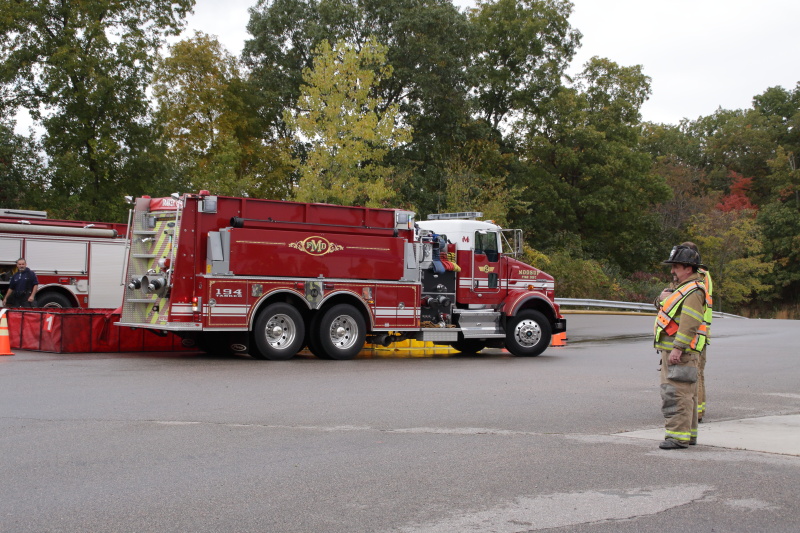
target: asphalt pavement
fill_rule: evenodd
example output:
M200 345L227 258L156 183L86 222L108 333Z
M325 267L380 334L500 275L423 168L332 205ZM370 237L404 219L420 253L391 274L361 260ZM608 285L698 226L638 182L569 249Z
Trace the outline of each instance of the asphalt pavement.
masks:
M656 354L651 345L652 316L569 314L567 347L551 348L537 358L516 358L497 350L473 356L362 357L352 361L323 361L307 355L283 362L172 353L59 355L21 351L0 361L0 532L502 532L799 531L800 515L796 502L800 476L800 361L796 348L800 322L775 320L715 319L707 367L708 410L695 447L665 452L656 446L663 437Z

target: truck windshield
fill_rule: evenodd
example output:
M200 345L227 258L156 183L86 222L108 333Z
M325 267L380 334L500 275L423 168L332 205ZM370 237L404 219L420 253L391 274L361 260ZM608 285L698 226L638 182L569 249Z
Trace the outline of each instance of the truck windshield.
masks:
M475 234L475 254L487 254L487 260L491 262L497 262L499 255L497 233L488 231L477 231Z

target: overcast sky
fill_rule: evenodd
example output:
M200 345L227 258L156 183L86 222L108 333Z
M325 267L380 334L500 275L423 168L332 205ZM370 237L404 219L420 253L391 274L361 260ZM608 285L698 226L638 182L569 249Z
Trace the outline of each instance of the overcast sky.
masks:
M800 21L800 0L572 0L575 8L569 22L583 34L582 45L569 72L577 72L588 59L595 55L608 58L623 66L642 65L645 74L651 77L652 96L642 107L643 120L676 124L683 118L694 119L714 113L718 108L741 109L752 106L752 97L776 85L792 91L800 79L800 67L797 25ZM245 29L249 18L248 8L256 4L256 0L197 0L194 12L188 19L188 28L181 37L191 36L194 30L217 36L229 52L239 56L245 40L251 37ZM26 112L17 116L17 131L24 134L31 123ZM455 4L463 9L474 5L474 0L455 0Z
M754 96L775 85L792 90L800 79L800 67L797 25L800 20L800 0L573 0L574 8L570 23L583 34L582 45L570 71L577 71L592 56L606 57L623 66L642 65L645 74L651 77L652 96L642 109L643 120L675 124L683 118L693 119L711 114L719 108L738 109L750 107ZM251 38L245 28L249 19L248 8L255 5L256 0L197 0L194 14L188 20L188 36L194 29L217 36L230 52L238 55L246 39ZM455 4L462 7L475 5L471 0L455 0Z

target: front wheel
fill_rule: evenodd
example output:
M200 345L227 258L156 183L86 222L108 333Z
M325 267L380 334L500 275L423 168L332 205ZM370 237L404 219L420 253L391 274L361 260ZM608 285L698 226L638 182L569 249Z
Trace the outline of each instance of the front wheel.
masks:
M275 303L264 309L259 315L256 321L254 331L254 338L258 352L257 358L273 360L287 360L293 357L303 346L305 335L305 329L302 316L297 309L287 303Z
M37 294L34 299L36 307L47 308L72 308L74 305L67 296L56 292L47 292L43 294Z
M551 327L549 322L541 312L534 310L523 310L516 315L508 319L507 324L505 345L509 352L517 356L527 356L532 357L540 355L550 345L551 335Z
M317 323L318 335L314 343L320 352L326 357L338 360L345 360L352 359L362 350L366 337L366 325L363 317L356 308L348 304L340 304L332 307L323 314Z

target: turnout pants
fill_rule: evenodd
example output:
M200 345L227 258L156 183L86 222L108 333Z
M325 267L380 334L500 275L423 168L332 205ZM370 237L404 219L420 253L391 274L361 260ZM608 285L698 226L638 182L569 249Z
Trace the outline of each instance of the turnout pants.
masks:
M684 352L678 365L671 365L668 360L670 352L661 350L660 354L662 363L661 368L661 386L662 412L665 418L665 439L677 441L681 446L688 446L691 439L697 439L698 417L698 398L697 394L698 362L699 358L697 353Z

